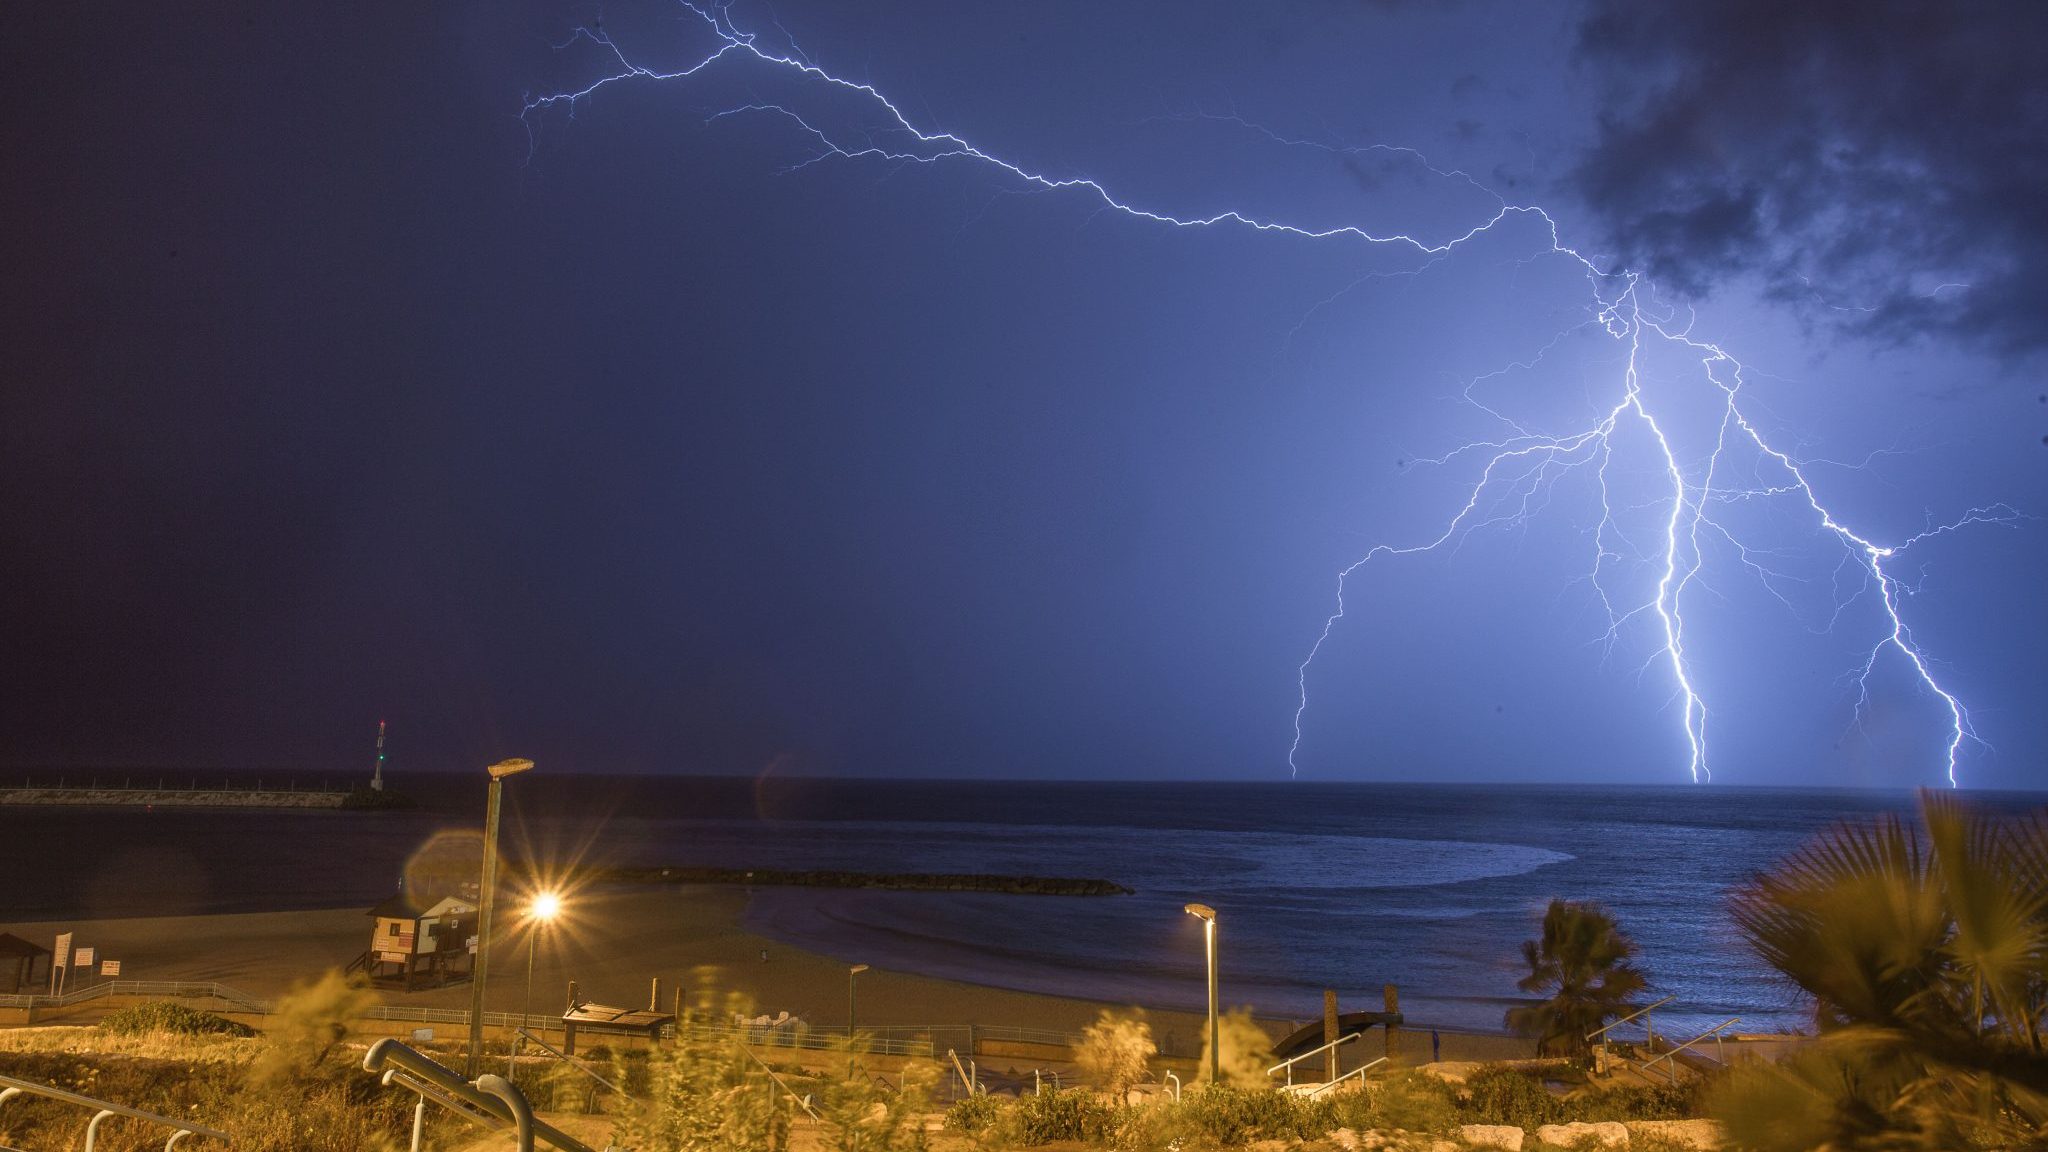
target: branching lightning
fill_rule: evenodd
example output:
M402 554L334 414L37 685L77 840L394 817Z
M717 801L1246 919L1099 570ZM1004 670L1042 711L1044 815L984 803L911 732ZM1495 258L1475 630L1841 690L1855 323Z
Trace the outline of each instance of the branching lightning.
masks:
M1369 564L1453 546L1479 528L1527 519L1533 502L1567 472L1590 471L1601 497L1587 579L1607 613L1610 647L1633 622L1644 621L1659 641L1643 667L1667 671L1694 782L1709 780L1708 709L1687 650L1686 606L1704 585L1702 573L1710 549L1726 549L1739 567L1784 601L1768 552L1748 546L1718 512L1765 501L1789 504L1843 551L1837 570L1836 621L1852 602L1874 589L1880 622L1866 657L1854 673L1859 719L1870 702L1869 680L1889 654L1945 707L1948 723L1944 773L1952 786L1965 745L1982 742L1962 701L1940 679L1905 619L1903 601L1914 591L1893 572L1894 562L1917 544L1975 524L2010 524L2022 516L2008 504L1981 506L1896 544L1881 544L1844 524L1822 501L1799 459L1775 446L1742 407L1743 365L1723 347L1695 336L1634 271L1606 269L1560 240L1557 222L1541 207L1509 203L1461 171L1441 172L1414 150L1375 144L1356 150L1285 138L1233 115L1224 118L1283 145L1408 155L1434 175L1486 190L1499 206L1478 223L1438 241L1351 225L1312 228L1239 210L1187 217L1121 199L1093 178L1056 177L1004 158L949 132L922 130L878 87L829 72L784 32L784 52L736 26L726 9L683 3L680 8L710 35L708 52L680 66L662 70L637 63L601 28L580 28L558 48L586 42L616 65L583 87L529 98L521 111L532 143L544 116L555 109L575 110L601 91L618 85L686 81L726 61L752 61L806 85L866 103L884 126L883 133L827 128L786 103L756 99L710 114L708 121L754 116L781 119L816 150L791 170L827 161L879 161L896 165L972 164L1033 191L1069 193L1093 202L1094 208L1173 228L1239 228L1321 242L1347 242L1413 252L1426 267L1512 221L1534 222L1548 239L1539 255L1571 261L1587 281L1594 321L1628 353L1613 402L1584 427L1559 434L1535 432L1476 400L1468 384L1464 399L1506 427L1501 438L1466 443L1424 464L1478 460L1478 477L1440 530L1409 543L1376 545L1336 575L1335 605L1298 668L1298 698L1287 762L1298 775L1311 667L1347 611L1347 583ZM1698 358L1720 420L1711 454L1689 465L1675 446L1641 375L1647 345ZM1651 550L1634 545L1618 521L1611 476L1616 436L1626 426L1646 435L1658 455L1660 528ZM1616 586L1615 571L1630 555L1651 561L1655 587L1631 603ZM1733 461L1737 447L1752 460L1745 477ZM1856 572L1855 590L1842 592L1842 572Z

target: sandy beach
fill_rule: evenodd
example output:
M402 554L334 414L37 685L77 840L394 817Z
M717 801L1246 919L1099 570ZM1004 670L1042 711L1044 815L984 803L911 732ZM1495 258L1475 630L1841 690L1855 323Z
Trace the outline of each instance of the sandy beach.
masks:
M587 1000L635 1007L648 1003L652 979L662 979L664 1008L677 987L735 994L770 1015L786 1011L817 1027L846 1025L848 961L784 946L740 928L745 891L720 887L621 888L581 893L569 905L563 920L542 935L534 950L533 1011L560 1011L572 979ZM275 998L297 983L348 963L368 942L373 924L363 907L321 910L117 919L0 923L0 930L42 943L67 930L101 957L122 961L122 979L213 981L261 998ZM876 968L857 977L857 1022L864 1027L975 1024L1076 1031L1094 1020L1105 1005L1097 1001L1013 991ZM486 1000L489 1010L521 1011L526 993L528 937L514 916L504 916L494 934ZM1442 1032L1443 1059L1511 1059L1530 1054L1528 1043L1508 1036ZM430 990L379 989L384 1003L455 1008L467 1007L471 988L466 983ZM1200 1017L1185 1012L1147 1010L1168 1050L1200 1034ZM1427 1059L1427 1020L1403 1034L1412 1058ZM1345 1004L1346 1010L1377 1008L1377 1004ZM1227 976L1223 988L1225 1004L1233 1004Z

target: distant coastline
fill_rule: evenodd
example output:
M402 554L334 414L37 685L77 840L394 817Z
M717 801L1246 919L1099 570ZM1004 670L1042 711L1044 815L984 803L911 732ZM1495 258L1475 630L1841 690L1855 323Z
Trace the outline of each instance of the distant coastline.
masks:
M284 788L286 789L105 786L58 786L0 787L0 805L72 807L272 808L350 810L405 809L417 806L410 798L398 793L357 787L352 790Z
M981 892L1009 894L1063 896L1105 896L1130 895L1134 890L1105 879L948 873L876 873L830 870L743 869L699 867L613 867L585 869L587 879L602 882L645 884L771 886L876 889L908 891Z
M350 794L338 791L92 787L0 787L0 805L21 806L111 807L174 807L215 808L238 807L331 809L343 808Z

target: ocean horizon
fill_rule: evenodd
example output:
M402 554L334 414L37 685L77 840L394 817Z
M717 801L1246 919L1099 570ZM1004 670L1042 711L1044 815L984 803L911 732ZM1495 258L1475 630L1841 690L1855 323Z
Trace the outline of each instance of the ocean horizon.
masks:
M506 849L560 870L583 864L1025 875L1106 879L1134 890L1129 896L1083 897L764 887L750 892L744 926L771 939L844 960L985 985L1168 1008L1200 1009L1205 991L1199 926L1180 909L1192 900L1217 908L1223 1000L1271 1016L1311 1018L1331 988L1348 1009L1378 1007L1383 985L1395 984L1415 1025L1497 1031L1521 970L1518 952L1552 897L1600 902L1636 941L1655 996L1676 997L1657 1016L1673 1032L1741 1017L1743 1033L1801 1028L1809 1012L1746 948L1725 912L1729 891L1837 822L1913 811L1912 790L1643 785L878 780L534 774L507 787ZM0 829L13 859L52 865L0 903L0 921L26 921L367 905L393 891L406 858L436 832L481 824L482 780L454 774L395 778L422 806L406 812L0 808ZM2038 794L1973 792L1972 801L2003 812L2038 807ZM71 783L116 782L120 769L63 773Z

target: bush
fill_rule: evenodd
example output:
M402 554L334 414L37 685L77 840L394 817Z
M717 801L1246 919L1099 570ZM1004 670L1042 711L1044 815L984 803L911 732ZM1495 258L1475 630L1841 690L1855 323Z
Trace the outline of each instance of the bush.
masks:
M892 1087L862 1071L850 1070L846 1077L826 1082L822 1092L822 1114L836 1129L836 1143L841 1152L891 1152L896 1149L923 1150L928 1140L921 1119L941 1078L939 1066L929 1061L911 1061L901 1067L896 1085Z
M252 1042L230 1040L207 1045L211 1059L185 1059L70 1052L0 1052L0 1073L77 1092L233 1133L235 1152L354 1152L401 1148L411 1125L412 1093L382 1086L343 1052L331 1055L323 1075L283 1089L253 1085L247 1073L248 1061L260 1048ZM16 1100L0 1111L0 1143L25 1148L80 1148L93 1110L44 1101ZM100 1131L100 1148L161 1148L167 1131L131 1121L114 1121ZM469 1138L467 1122L434 1108L427 1123L431 1146L442 1147L442 1136ZM193 1139L180 1146L215 1147Z
M1220 1039L1220 1071L1223 1084L1249 1088L1264 1088L1272 1083L1265 1070L1273 1063L1271 1040L1253 1019L1248 1009L1239 1008L1224 1014L1219 1019L1217 1032ZM1199 1067L1204 1081L1208 1078L1210 1063L1208 1034L1205 1030Z
M1076 1062L1084 1074L1092 1078L1116 1101L1125 1101L1131 1088L1149 1078L1149 1061L1158 1051L1149 1026L1141 1012L1123 1013L1105 1009L1094 1024L1087 1027L1075 1054Z
M1497 1064L1488 1064L1475 1071L1466 1082L1462 1118L1469 1123L1515 1126L1531 1130L1546 1124L1560 1122L1564 1114L1563 1102L1553 1096L1538 1079L1521 1070Z
M1456 1094L1451 1086L1435 1076L1410 1070L1402 1072L1369 1090L1372 1127L1439 1133L1447 1131L1460 1123Z
M1209 1087L1185 1096L1177 1111L1178 1129L1201 1142L1237 1147L1255 1140L1312 1138L1330 1130L1330 1109L1290 1094L1266 1088Z
M99 1029L115 1035L142 1035L160 1033L180 1035L220 1035L246 1037L255 1035L254 1029L216 1014L197 1010L181 1003L160 1000L146 1002L122 1008L110 1013L99 1022Z
M1666 1120L1695 1118L1703 1115L1702 1097L1716 1079L1691 1077L1674 1085L1624 1086L1576 1094L1561 1101L1566 1119L1580 1121Z
M1086 1089L1069 1089L1022 1096L1011 1111L1005 1134L1014 1143L1027 1146L1062 1141L1099 1143L1107 1141L1117 1129L1118 1110Z
M947 1130L961 1133L977 1139L988 1134L1004 1121L1006 1108L1000 1100L981 1093L977 1093L960 1100L950 1107L945 1115L944 1126Z

